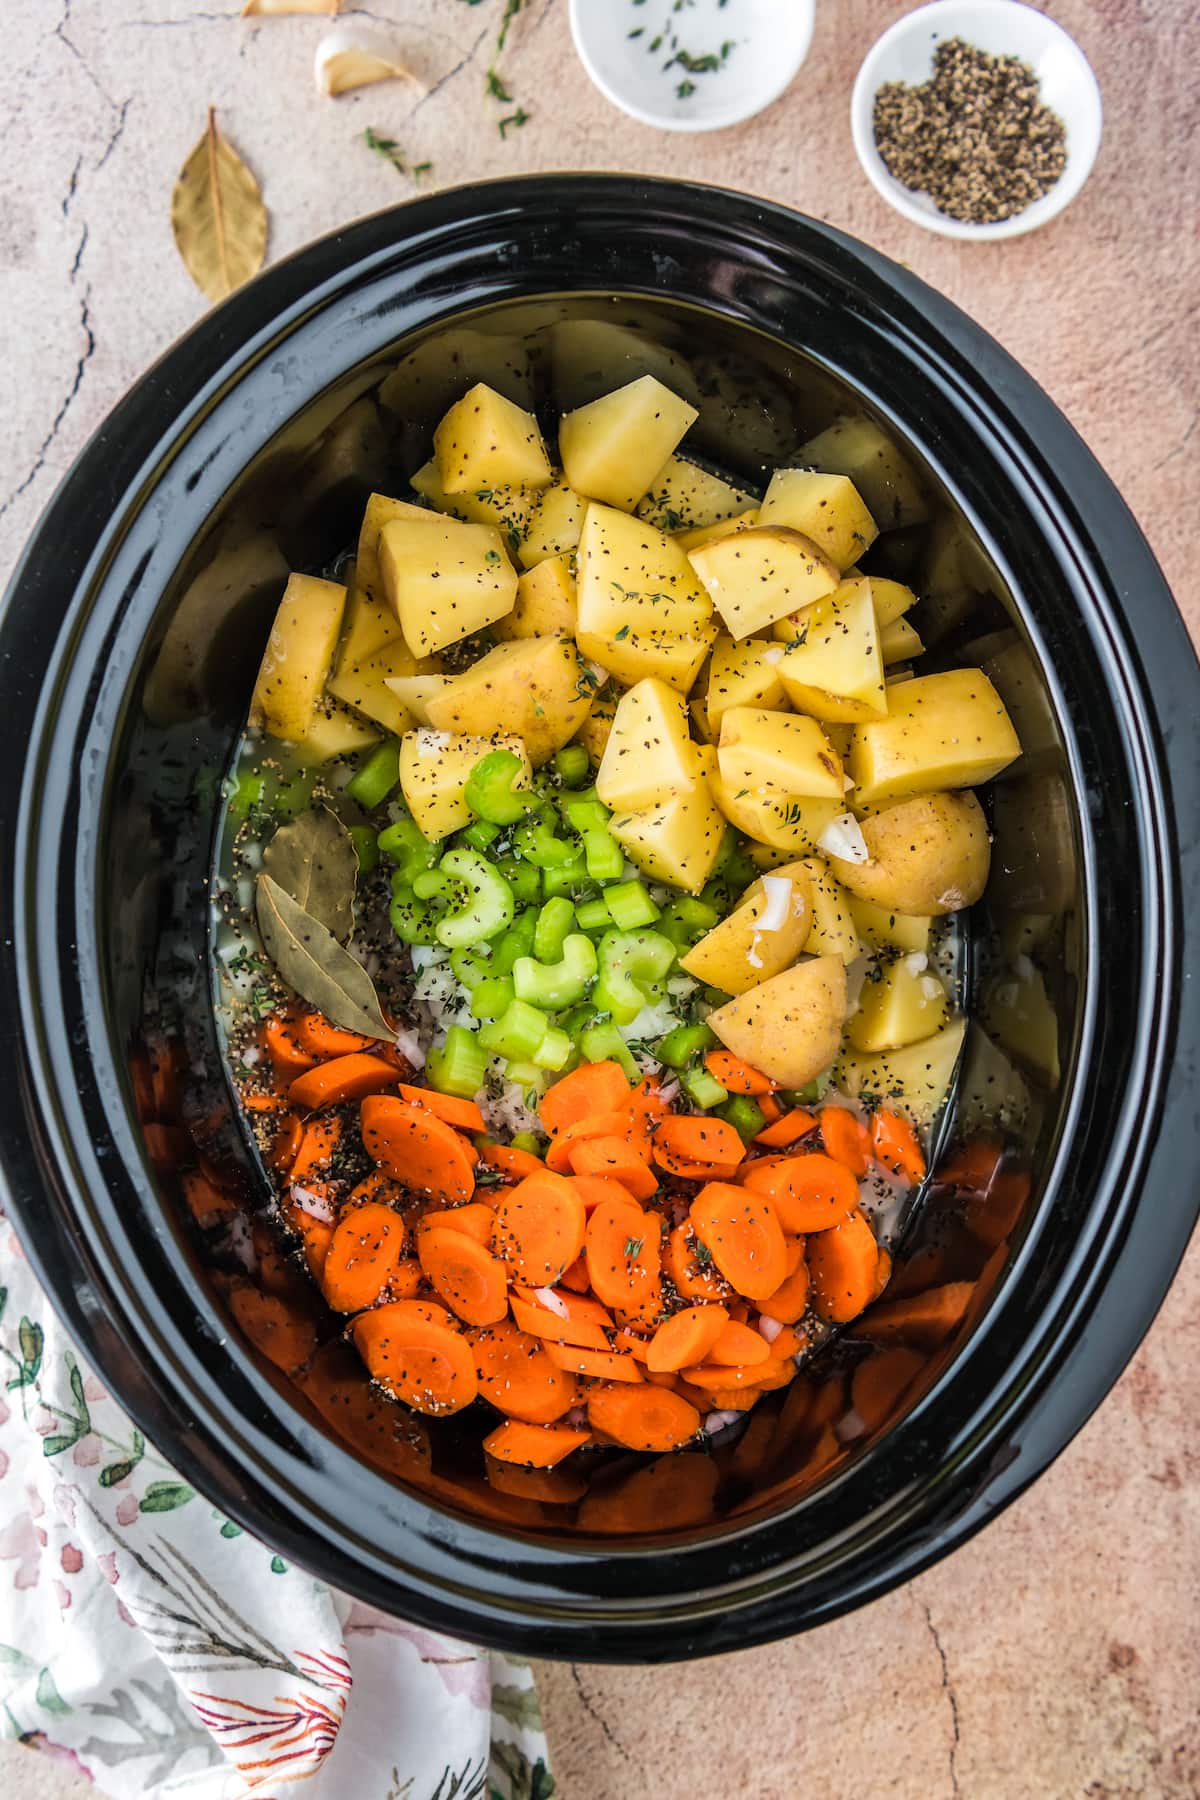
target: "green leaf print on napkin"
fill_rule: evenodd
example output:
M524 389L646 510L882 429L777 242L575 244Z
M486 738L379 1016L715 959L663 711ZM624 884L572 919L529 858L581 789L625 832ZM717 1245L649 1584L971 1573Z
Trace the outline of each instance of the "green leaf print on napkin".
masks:
M140 1501L141 1513L159 1513L172 1511L190 1502L195 1496L195 1490L184 1482L161 1480L150 1483Z

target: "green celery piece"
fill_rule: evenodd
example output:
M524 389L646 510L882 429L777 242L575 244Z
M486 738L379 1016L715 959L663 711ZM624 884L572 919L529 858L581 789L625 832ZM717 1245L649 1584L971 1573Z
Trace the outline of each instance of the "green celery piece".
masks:
M655 1047L655 1053L662 1064L681 1071L695 1057L700 1056L717 1042L715 1035L706 1024L680 1025L666 1034Z
M651 1001L675 960L675 946L668 938L654 931L644 929L632 932L610 931L602 936L598 948L599 977L593 999L599 1010L610 1013L618 1025L628 1023Z
M522 906L538 902L542 898L543 882L541 872L531 864L513 855L505 855L497 860L496 866L510 884L517 902Z
M360 873L370 873L377 867L379 860L378 843L376 833L368 826L350 826L349 835L354 846Z
M751 1097L743 1095L734 1095L719 1109L719 1116L733 1127L744 1141L751 1141L766 1126L766 1119L761 1109Z
M520 758L513 752L506 749L496 749L488 753L475 764L465 786L464 797L472 812L480 819L499 826L514 825L524 816L531 798L528 792L519 792L516 784L524 780L524 768Z
M545 1013L529 1004L515 998L499 1019L482 1025L479 1035L481 1044L488 1053L526 1062L533 1061L546 1035L551 1028Z
M400 743L398 739L387 739L372 750L347 786L346 794L366 812L372 811L384 801L398 784L400 775Z
M395 865L404 882L410 884L421 874L430 871L435 865L441 850L440 842L427 839L410 817L403 817L379 833L378 846L381 854Z
M587 1062L617 1061L632 1084L641 1079L640 1068L616 1027L610 1020L585 1028L580 1035L580 1051Z
M559 1011L582 1000L597 971L597 952L590 939L580 933L570 933L563 942L561 959L549 965L529 957L520 957L513 967L513 979L517 998L551 1012Z
M609 928L614 921L603 893L597 899L578 903L575 909L576 920L580 928L590 934L600 933Z
M707 1110L723 1105L729 1098L728 1091L702 1066L683 1070L680 1079L682 1089L695 1104Z
M620 930L632 930L653 924L661 917L661 910L640 880L630 880L606 887L604 894L604 900L615 924Z
M431 906L414 895L411 887L400 884L393 878L391 903L389 909L389 919L393 929L402 941L410 945L432 945L437 942L436 933L437 915Z
M501 1018L516 998L514 982L509 978L489 974L470 991L470 1005L473 1015L481 1021L494 1022Z
M559 896L546 901L538 915L533 946L533 955L539 962L550 963L558 961L562 954L562 947L575 922L575 910L569 899Z
M431 1048L427 1054L424 1072L427 1083L437 1091L463 1098L474 1098L483 1084L486 1060L485 1052L478 1036L458 1025L448 1028L445 1046Z
M510 927L516 914L512 888L501 874L477 852L462 848L449 851L442 859L438 872L448 877L458 891L457 900L441 918L436 928L438 941L452 949L470 946L495 938Z
M518 914L510 928L492 947L492 971L499 976L510 975L518 958L532 954L536 930L537 910L529 907Z
M561 780L569 787L576 787L586 780L590 765L587 751L582 745L570 744L559 750L554 756L554 766Z
M624 851L606 828L584 831L583 842L588 876L598 882L614 882L623 875L625 867Z

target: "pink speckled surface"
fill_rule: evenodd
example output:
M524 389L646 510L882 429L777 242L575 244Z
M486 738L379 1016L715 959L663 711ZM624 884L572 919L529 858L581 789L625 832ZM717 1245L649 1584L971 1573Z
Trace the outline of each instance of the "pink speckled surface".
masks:
M587 85L571 52L564 0L533 0L514 30L504 69L532 120L503 143L481 91L501 0L370 0L438 89L426 100L398 86L331 103L317 98L309 76L321 20L238 21L235 0L27 0L6 12L6 178L0 202L0 306L6 348L5 433L0 480L0 565L7 569L57 478L127 385L204 305L175 259L167 221L171 182L211 103L260 177L271 211L273 257L357 214L406 197L412 185L355 141L367 123L398 138L436 185L531 168L604 167L690 175L782 199L860 235L911 266L986 324L1061 404L1124 490L1200 637L1200 589L1196 577L1200 162L1197 156L1200 23L1192 0L1056 0L1046 8L1079 39L1097 68L1106 106L1105 139L1093 178L1068 214L1044 231L999 247L962 246L908 226L873 193L853 158L847 114L851 79L871 40L905 9L886 0L821 0L811 57L784 99L747 127L698 139L660 136L614 113ZM1112 1396L1047 1476L983 1535L908 1587L858 1614L794 1641L674 1671L546 1666L538 1671L564 1800L683 1800L701 1790L778 1800L796 1796L1069 1800L1186 1800L1200 1793L1200 1385L1200 1251L1193 1247L1154 1329ZM0 1744L0 1791L16 1800L83 1792L40 1759Z

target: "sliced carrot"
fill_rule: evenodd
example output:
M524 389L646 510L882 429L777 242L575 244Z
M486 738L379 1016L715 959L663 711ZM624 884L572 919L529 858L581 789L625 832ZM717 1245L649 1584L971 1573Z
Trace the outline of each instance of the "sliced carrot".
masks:
M701 1244L690 1222L686 1220L670 1230L662 1257L664 1271L682 1299L719 1301L730 1297L730 1287L714 1264L707 1248Z
M1015 1167L995 1172L985 1190L969 1192L963 1215L965 1226L977 1240L990 1249L994 1249L1009 1237L1018 1224L1031 1192L1031 1179L1027 1171Z
M758 1301L776 1290L784 1279L787 1257L782 1229L771 1203L764 1196L730 1184L715 1182L707 1184L691 1203L690 1218L698 1237L707 1247L717 1267L740 1295Z
M586 1221L585 1258L593 1292L604 1305L636 1314L641 1303L658 1290L661 1261L661 1224L657 1215L646 1213L633 1199L606 1201L594 1209Z
M807 1349L809 1340L806 1332L799 1331L790 1325L785 1325L782 1331L770 1341L771 1357L777 1361L785 1358L793 1358Z
M926 1171L925 1159L912 1126L907 1120L888 1110L880 1108L874 1113L871 1126L871 1136L874 1156L882 1165L915 1185L923 1181Z
M697 1388L709 1391L726 1389L735 1391L758 1387L761 1381L768 1377L771 1367L771 1360L768 1354L768 1358L753 1365L733 1365L709 1363L687 1367L680 1372L683 1378Z
M790 1236L785 1233L785 1244L787 1260L787 1272L789 1276L795 1274L800 1265L804 1260L806 1240L804 1236Z
M631 1143L648 1159L654 1138L661 1122L671 1115L670 1104L662 1098L661 1085L655 1077L645 1076L630 1092L628 1105L629 1119L628 1135Z
M658 1189L658 1180L641 1155L627 1140L615 1136L601 1135L570 1146L569 1159L572 1170L577 1174L603 1177L617 1181L639 1200L649 1199Z
M752 1386L739 1388L713 1388L705 1390L694 1388L693 1392L703 1397L708 1409L713 1410L742 1412L749 1411L755 1407L760 1397L758 1390Z
M302 1052L316 1059L324 1059L373 1049L379 1041L338 1028L318 1011L307 1011L297 1019L292 1029L292 1036Z
M479 1387L472 1348L441 1307L424 1306L410 1299L381 1305L357 1316L350 1328L354 1343L373 1377L391 1394L416 1410L433 1416L456 1413L474 1401Z
M748 1371L754 1379L754 1385L762 1392L771 1391L789 1386L797 1372L796 1365L791 1355L777 1356L773 1352L766 1361L748 1366Z
M363 1141L369 1155L386 1173L406 1187L420 1189L447 1203L469 1200L475 1190L472 1159L464 1139L449 1125L423 1108L392 1095L372 1095L362 1100L361 1115Z
M586 1212L589 1216L596 1206L607 1201L616 1200L628 1201L631 1197L628 1189L615 1179L596 1175L576 1175L569 1178L572 1186L583 1202Z
M857 1178L864 1176L869 1170L872 1152L872 1138L870 1130L847 1108L839 1106L824 1106L819 1115L821 1136L826 1153L834 1160L842 1164Z
M491 1167L518 1178L539 1172L543 1166L542 1159L525 1150L488 1140L478 1146L483 1161Z
M698 1115L664 1118L654 1136L652 1148L653 1160L669 1172L686 1176L695 1165L711 1166L715 1176L733 1176L744 1157L745 1149L738 1132L725 1120Z
M768 1126L779 1121L784 1115L784 1108L773 1093L758 1097L759 1108L764 1120Z
M713 1049L706 1054L705 1062L707 1070L721 1086L734 1093L751 1096L769 1094L779 1084L726 1049Z
M274 1093L243 1091L239 1095L241 1107L247 1112L261 1114L282 1112L287 1103L282 1096Z
M636 1300L625 1306L614 1307L613 1314L616 1324L623 1329L633 1331L645 1336L651 1335L668 1315L669 1310L661 1281L658 1277Z
M821 1153L808 1153L769 1162L765 1159L748 1164L741 1173L744 1187L768 1197L783 1229L792 1235L831 1228L854 1211L860 1201L857 1181L844 1165Z
M586 1217L584 1206L570 1180L545 1168L524 1178L502 1198L494 1211L492 1250L508 1266L514 1277L532 1288L555 1284L583 1248Z
M502 1493L551 1505L571 1505L583 1498L588 1488L588 1480L572 1471L553 1467L524 1466L489 1457L486 1461L485 1475L489 1485ZM572 1428L532 1428L541 1431ZM590 1434L584 1433L585 1441Z
M854 1370L851 1385L851 1406L859 1414L865 1431L876 1430L895 1409L901 1399L926 1364L927 1359L911 1349L897 1346L870 1356Z
M551 1468L590 1439L591 1433L586 1429L551 1424L539 1425L509 1419L484 1438L483 1446L488 1455L501 1462L539 1469Z
M622 1327L613 1334L612 1347L616 1350L628 1353L645 1368L647 1360L650 1339L639 1332L628 1328Z
M804 1109L797 1108L782 1114L777 1120L758 1133L754 1140L756 1144L769 1148L785 1148L800 1140L816 1129L818 1122L815 1116Z
M877 1244L869 1223L861 1212L857 1211L838 1225L810 1236L806 1247L814 1308L820 1318L835 1323L844 1323L857 1317L870 1302L874 1291L877 1262Z
M729 1320L709 1350L708 1359L711 1363L729 1366L751 1366L769 1361L771 1348L762 1334L749 1325Z
M877 1252L877 1259L874 1288L872 1295L872 1301L879 1299L889 1283L892 1267L892 1258L890 1252L881 1245Z
M794 1270L771 1295L764 1297L761 1303L762 1313L788 1326L801 1319L807 1309L810 1284L807 1264L802 1257Z
M674 1372L690 1364L702 1363L728 1323L729 1316L726 1308L718 1303L689 1307L673 1315L659 1326L649 1346L646 1360L648 1369L658 1372Z
M312 1278L319 1284L323 1273L324 1265L334 1233L334 1224L313 1218L298 1206L289 1203L284 1208L289 1223L300 1238L305 1260Z
M867 1337L874 1343L902 1342L928 1349L936 1348L955 1331L962 1321L975 1286L972 1281L955 1281L910 1297L883 1301L875 1306L856 1334Z
M542 1122L550 1133L559 1133L581 1119L618 1109L627 1102L631 1085L619 1064L614 1060L582 1065L553 1084L541 1100L539 1111Z
M486 1247L490 1245L494 1217L492 1208L479 1200L457 1207L427 1210L420 1218L417 1225L418 1233L427 1229L440 1228L460 1232Z
M559 1290L533 1290L518 1287L513 1293L511 1303L513 1318L522 1330L538 1338L602 1350L610 1348L606 1332L612 1328L611 1316L592 1297ZM553 1309L542 1296L543 1292L556 1303Z
M547 1354L557 1367L570 1373L609 1381L639 1383L644 1379L638 1362L626 1352L602 1351L548 1341L545 1346Z
M580 1294L586 1294L591 1286L585 1258L582 1254L563 1272L560 1285Z
M577 1519L578 1530L585 1533L630 1535L668 1531L702 1523L712 1517L719 1472L711 1455L686 1452L671 1453L637 1468L616 1487L592 1488L581 1503Z
M508 1298L504 1265L473 1237L441 1225L420 1230L417 1243L418 1259L427 1280L458 1318L473 1326L493 1325L508 1316Z
M700 1426L699 1410L672 1391L651 1385L643 1384L635 1388L627 1386L597 1388L590 1393L587 1404L589 1422L595 1430L632 1450L662 1452L676 1450L695 1436Z
M211 1229L240 1211L235 1201L219 1186L198 1170L184 1171L180 1177L184 1199L196 1223L203 1229Z
M334 1230L321 1273L321 1287L327 1302L336 1311L357 1312L373 1305L388 1292L392 1278L405 1250L406 1228L400 1213L378 1202L367 1202L343 1213Z
M238 1324L254 1346L282 1371L291 1374L308 1361L316 1347L316 1335L313 1321L292 1304L275 1295L265 1293L247 1282L234 1284L229 1293L230 1308Z
M531 1424L548 1424L558 1419L578 1401L578 1382L552 1359L544 1342L520 1330L512 1321L502 1321L497 1324L468 1332L480 1393L499 1410L512 1417Z
M623 1143L629 1143L632 1126L632 1116L629 1106L592 1115L576 1121L562 1131L554 1135L547 1147L546 1166L559 1173L569 1173L572 1167L571 1154L575 1146L594 1138L615 1137Z
M317 1065L295 1078L287 1089L290 1103L305 1112L357 1100L397 1084L398 1074L394 1066L380 1058L359 1052L336 1058Z
M309 1118L303 1128L301 1142L289 1172L292 1181L308 1183L308 1176L327 1172L344 1135L344 1125L341 1116L320 1117Z
M260 1042L270 1061L276 1077L281 1083L288 1083L306 1070L313 1067L317 1059L317 1055L303 1047L299 1040L294 1021L281 1015L275 1015L264 1021L260 1029Z
M403 1258L396 1267L391 1279L389 1289L391 1298L397 1300L414 1299L423 1286L424 1275L420 1262L414 1255Z
M428 1087L419 1087L400 1083L399 1090L402 1097L414 1104L421 1106L455 1128L467 1132L483 1133L486 1129L486 1122L477 1104L469 1099L441 1093Z

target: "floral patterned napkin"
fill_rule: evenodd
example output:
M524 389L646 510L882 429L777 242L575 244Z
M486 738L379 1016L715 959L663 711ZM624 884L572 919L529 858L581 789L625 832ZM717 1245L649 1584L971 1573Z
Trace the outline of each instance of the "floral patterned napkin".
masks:
M404 1624L338 1593L273 1554L210 1506L156 1453L74 1352L0 1213L0 1732L54 1756L114 1796L181 1795L207 1800L273 1796L297 1781L316 1800L547 1800L554 1790L531 1672L526 1664Z

